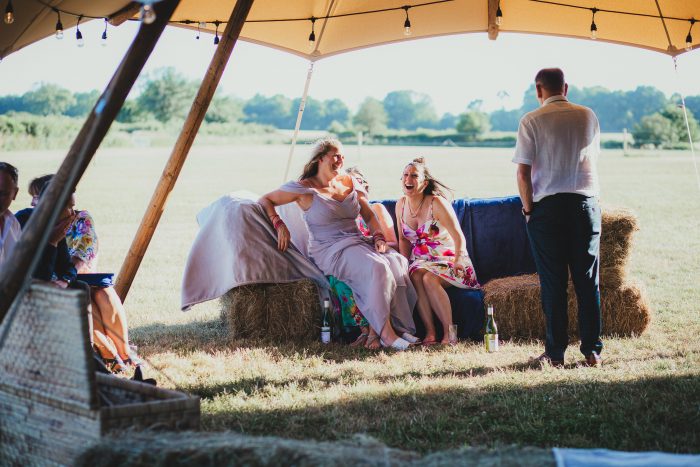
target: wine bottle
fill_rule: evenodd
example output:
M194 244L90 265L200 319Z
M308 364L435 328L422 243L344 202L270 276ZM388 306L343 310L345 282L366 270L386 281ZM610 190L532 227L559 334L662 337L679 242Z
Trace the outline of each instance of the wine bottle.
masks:
M493 305L489 304L487 310L487 319L485 329L484 339L485 347L487 352L494 352L498 351L498 335L497 326L493 314L494 309Z
M330 343L331 337L331 328L330 321L331 317L330 304L330 300L324 300L323 313L323 317L321 331L321 341L324 345Z

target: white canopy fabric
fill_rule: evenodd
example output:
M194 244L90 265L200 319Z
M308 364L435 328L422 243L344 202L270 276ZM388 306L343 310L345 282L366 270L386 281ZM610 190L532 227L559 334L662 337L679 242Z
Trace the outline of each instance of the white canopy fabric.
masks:
M468 33L485 33L495 40L500 33L522 33L561 36L590 40L594 7L596 11L597 40L644 48L675 56L686 52L686 37L690 31L695 45L700 45L700 25L691 30L691 18L700 19L700 0L361 0L255 0L240 39L297 54L312 61L349 51L389 43L445 35ZM124 0L13 0L15 21L11 24L0 23L0 58L54 33L57 15L53 8L74 14L63 13L61 18L64 28L76 25L78 15L89 17L108 17L132 3ZM220 33L235 4L236 0L182 0L172 19L173 25L196 30L201 22L206 22L203 31L214 33L218 20ZM316 39L314 46L309 47L309 36L312 30L312 17L317 18L313 28ZM411 26L411 36L404 35L404 24L408 14ZM500 6L503 21L500 27L496 26L496 12ZM0 0L0 12L5 11L8 0Z

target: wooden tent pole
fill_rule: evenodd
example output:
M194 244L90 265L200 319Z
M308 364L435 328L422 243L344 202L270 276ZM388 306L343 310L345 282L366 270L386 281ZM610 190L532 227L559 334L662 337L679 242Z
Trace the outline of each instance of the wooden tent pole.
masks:
M162 214L166 201L175 184L219 83L254 0L237 0L221 39L180 133L142 220L118 275L115 288L122 301L124 301Z
M41 199L22 233L21 237L4 266L0 271L0 322L2 322L14 299L28 282L31 274L39 260L52 228L60 212L64 207L120 109L127 96L179 2L179 0L165 0L154 5L156 13L156 21L149 25L142 24L134 40L107 87L95 105L44 195Z

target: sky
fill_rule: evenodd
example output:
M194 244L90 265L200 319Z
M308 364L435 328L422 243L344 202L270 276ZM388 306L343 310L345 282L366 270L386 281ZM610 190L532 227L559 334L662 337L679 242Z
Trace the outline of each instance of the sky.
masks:
M484 110L511 109L521 106L523 94L540 68L555 66L563 68L569 84L578 87L602 86L612 90L631 90L640 85L654 86L669 96L675 92L700 96L700 50L679 56L677 73L671 57L655 52L596 41L501 33L496 41L490 41L485 33L408 41L351 52L315 62L309 95L320 100L339 98L355 111L367 96L382 100L389 91L411 90L429 95L439 115L448 112L459 115L472 100L482 100ZM74 28L66 31L62 41L50 37L29 46L5 58L0 64L0 95L22 94L41 82L55 83L77 93L105 87L136 33L138 22L128 22L117 28L109 27L107 46L101 46L102 20L80 25L86 46L77 48ZM299 57L270 48L240 41L237 45L220 85L223 93L246 99L258 93L269 96L276 94L297 97L302 94L309 62ZM163 67L174 67L188 78L201 80L214 53L213 36L206 34L196 41L196 32L168 27L143 71L150 72Z

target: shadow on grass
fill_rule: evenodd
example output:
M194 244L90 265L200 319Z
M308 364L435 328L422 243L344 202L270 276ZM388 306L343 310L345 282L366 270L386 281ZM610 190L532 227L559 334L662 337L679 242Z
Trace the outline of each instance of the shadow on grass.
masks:
M180 386L190 394L196 395L204 399L212 399L220 395L241 393L246 396L250 396L262 391L269 391L283 388L293 385L296 390L303 391L313 391L324 390L339 384L353 384L347 379L355 379L350 376L346 378L342 376L331 377L327 376L281 379L267 378L260 376L251 378L245 378L220 384L201 384ZM410 371L398 374L382 376L375 376L367 381L379 385L396 383L415 378L440 378L450 376L459 379L481 376L497 371L505 371L522 369L522 365L513 365L505 367L485 367L481 366L459 371L438 370L432 371Z
M700 375L687 375L676 377L662 377L622 382L571 382L549 383L529 387L502 385L471 388L424 390L398 394L391 392L351 399L341 398L339 402L286 409L267 408L263 405L248 405L240 410L212 401L204 404L203 428L207 430L230 430L256 435L274 435L301 439L334 440L346 438L357 432L367 433L393 447L424 452L470 445L494 446L513 443L543 447L561 446L585 448L597 447L624 450L659 450L675 452L698 452L700 445ZM266 381L240 382L265 390Z
M219 319L211 319L182 324L168 324L158 323L137 327L131 330L131 338L139 347L139 352L145 356L163 352L173 352L179 354L185 354L197 351L206 352L212 352L220 350L249 349L258 349L273 352L283 357L297 357L301 355L308 357L320 357L329 362L362 361L376 357L378 352L360 347L354 348L345 344L335 343L328 345L324 345L319 342L293 343L284 343L254 339L234 339ZM425 351L440 351L438 348ZM394 350L385 350L390 353Z

